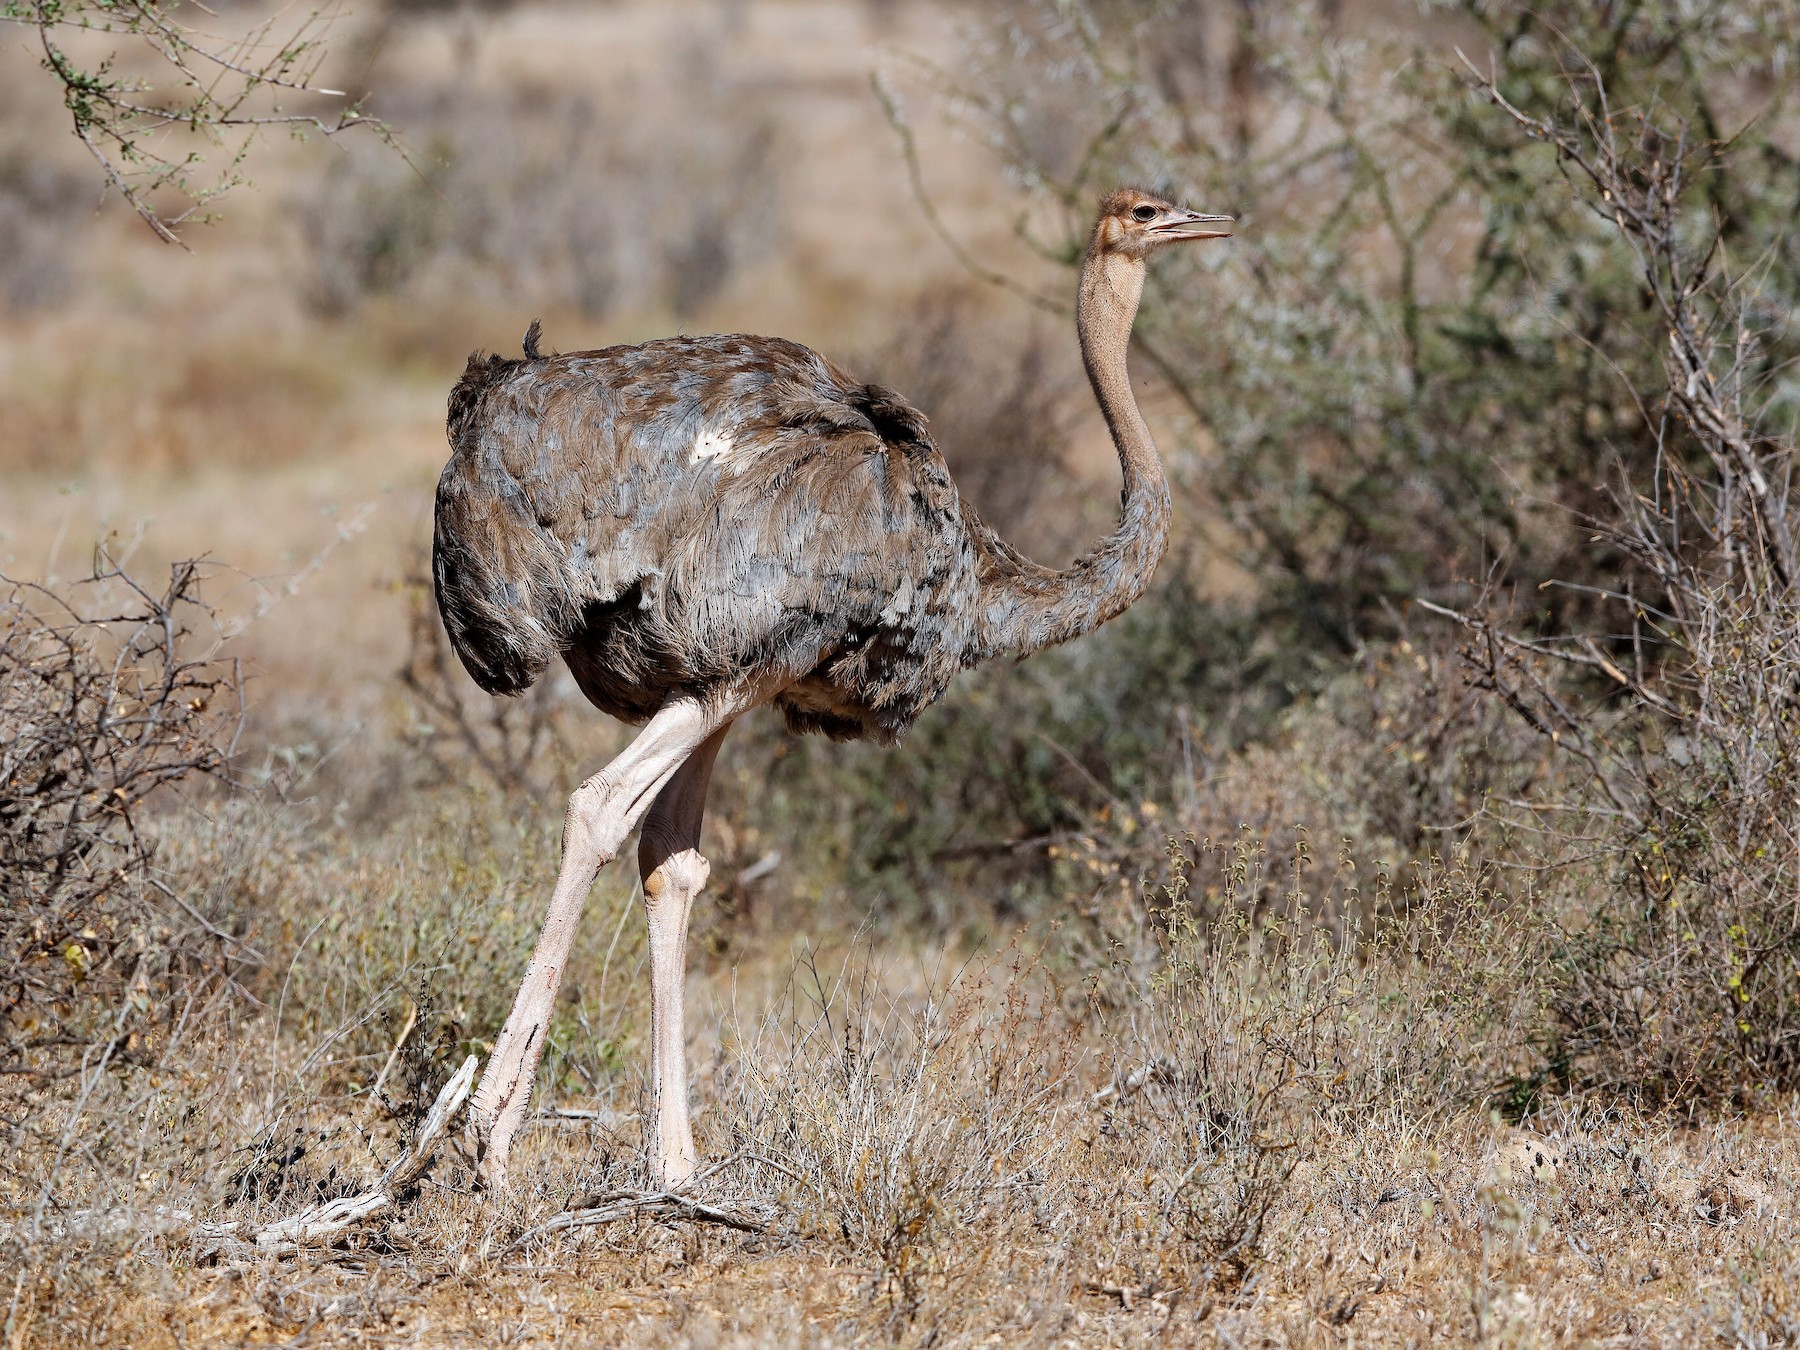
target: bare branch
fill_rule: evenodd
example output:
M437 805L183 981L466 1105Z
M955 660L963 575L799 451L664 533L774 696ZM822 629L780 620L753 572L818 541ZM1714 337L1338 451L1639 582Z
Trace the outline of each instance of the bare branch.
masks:
M273 126L330 137L362 127L391 144L393 133L354 102L341 104L335 114L284 108L282 96L345 99L347 94L314 83L335 15L330 9L314 10L278 33L279 15L231 36L205 31L176 18L173 0L0 0L0 20L32 31L41 54L40 65L60 88L74 134L98 163L107 182L160 239L180 244L180 227L241 181L239 171L261 131ZM117 73L121 52L135 48L151 51L163 64L168 78L159 81ZM119 44L102 55L89 54L105 39ZM165 203L171 192L186 205L174 209ZM199 147L183 144L182 137L199 137Z

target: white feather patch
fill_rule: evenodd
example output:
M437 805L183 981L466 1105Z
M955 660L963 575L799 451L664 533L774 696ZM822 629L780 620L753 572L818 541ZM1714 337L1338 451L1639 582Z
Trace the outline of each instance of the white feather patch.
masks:
M731 436L721 430L704 427L695 441L689 457L689 465L696 465L705 460L725 461L733 451L735 444Z

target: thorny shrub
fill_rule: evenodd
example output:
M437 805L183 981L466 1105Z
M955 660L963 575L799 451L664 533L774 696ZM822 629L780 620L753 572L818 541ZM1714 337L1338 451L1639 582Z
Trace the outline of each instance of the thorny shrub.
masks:
M1413 602L1470 603L1490 573L1532 595L1531 625L1545 632L1605 618L1603 592L1636 566L1625 543L1591 523L1610 509L1609 461L1652 473L1660 451L1632 393L1658 381L1663 340L1612 225L1568 199L1551 156L1487 113L1466 87L1440 19L1533 109L1553 107L1561 85L1560 31L1597 54L1634 98L1700 107L1715 126L1763 113L1699 181L1736 256L1763 258L1761 313L1775 315L1800 289L1791 233L1767 203L1791 198L1793 165L1776 136L1790 114L1770 73L1784 40L1770 6L1708 11L1687 26L1675 4L1634 5L1614 33L1591 6L1552 7L1542 23L1505 4L1450 3L1424 25L1338 24L1333 6L1294 3L1236 8L1189 0L1092 5L1020 2L972 20L968 66L926 74L957 119L982 131L1024 193L1021 228L1039 252L1074 265L1096 193L1116 181L1146 181L1191 204L1239 213L1243 227L1231 243L1170 258L1153 270L1132 360L1175 393L1156 419L1179 497L1175 548L1146 598L1104 631L1021 667L972 672L897 753L784 744L751 810L765 835L810 837L865 911L925 918L939 928L1033 913L1061 891L1048 851L1084 837L1114 840L1124 882L1155 858L1155 828L1124 839L1115 822L1184 811L1192 785L1246 749L1291 781L1327 758L1305 791L1317 835L1355 834L1360 847L1398 866L1469 841L1494 860L1536 866L1522 822L1484 804L1549 791L1560 756L1458 681L1454 631ZM1791 401L1791 324L1751 355L1772 392ZM1238 779L1281 824L1294 821L1282 793L1241 772ZM1043 476L1027 455L998 468L999 495ZM1428 709L1409 708L1415 661L1434 666ZM1215 837L1242 819L1225 806L1195 828ZM1031 530L1054 510L1021 492Z
M1395 632L1397 613L1418 594L1440 594L1502 557L1511 579L1607 585L1624 558L1580 523L1607 503L1602 463L1622 459L1633 472L1653 472L1658 445L1630 392L1657 384L1664 340L1607 219L1573 204L1559 186L1553 157L1483 110L1466 88L1455 45L1493 64L1506 95L1534 117L1558 106L1568 52L1590 52L1617 105L1679 109L1705 138L1735 137L1732 154L1711 159L1692 184L1734 257L1761 259L1759 310L1790 314L1800 296L1800 255L1785 207L1800 189L1800 163L1788 152L1795 32L1779 0L1721 7L1660 0L1622 6L1443 0L1423 23L1343 22L1339 6L1306 0L1232 8L1202 0L1025 1L997 7L976 27L967 65L929 75L956 116L981 131L1025 196L1019 227L1039 252L1075 264L1096 197L1118 181L1152 183L1181 201L1241 219L1230 245L1187 251L1152 268L1134 349L1177 399L1168 456L1191 519L1225 518L1255 587L1249 619L1277 642L1280 677L1296 679L1316 655L1336 659ZM1791 399L1792 324L1772 323L1753 361ZM1579 612L1593 597L1569 586L1538 597L1553 619Z
M42 1051L84 1046L108 1019L123 1026L128 1013L146 1014L198 950L182 941L196 925L150 871L155 841L143 828L152 798L185 779L225 777L243 711L237 668L229 661L188 653L192 623L212 616L199 594L200 567L176 563L164 591L150 591L115 567L100 568L88 581L62 590L11 582L0 605L0 943L0 1039L11 1053L8 1073L32 1073Z
M1657 452L1651 473L1618 456L1612 510L1587 522L1626 562L1602 594L1606 624L1544 634L1493 607L1459 617L1472 636L1463 654L1476 679L1579 770L1583 792L1548 835L1564 855L1598 855L1611 870L1611 903L1573 905L1552 1070L1649 1103L1738 1099L1800 1085L1800 842L1795 830L1800 742L1793 703L1800 680L1800 578L1791 528L1792 396L1771 364L1792 319L1768 309L1773 255L1739 262L1707 192L1739 151L1695 130L1677 110L1619 106L1598 66L1571 52L1565 106L1555 118L1535 116L1512 102L1504 85L1478 79L1478 87L1524 134L1553 146L1577 197L1613 226L1663 327L1661 387L1631 390Z

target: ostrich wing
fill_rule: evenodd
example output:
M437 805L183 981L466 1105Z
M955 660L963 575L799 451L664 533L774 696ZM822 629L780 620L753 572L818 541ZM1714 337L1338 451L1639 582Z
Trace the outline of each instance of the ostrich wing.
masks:
M917 411L886 390L854 381L814 352L783 340L734 336L676 339L535 361L474 364L452 401L453 458L439 491L439 555L507 558L506 574L458 587L456 566L439 568L439 587L452 637L458 592L470 590L519 630L538 622L596 703L623 716L644 717L672 691L697 692L753 674L796 686L780 699L796 729L895 737L942 691L964 660L975 593L975 557L955 489Z

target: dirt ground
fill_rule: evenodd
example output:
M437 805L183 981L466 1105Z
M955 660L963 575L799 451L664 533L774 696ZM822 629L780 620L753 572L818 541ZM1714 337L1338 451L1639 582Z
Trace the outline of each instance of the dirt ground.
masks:
M503 1248L530 1205L499 1206L449 1193L430 1194L390 1226L294 1257L226 1257L190 1264L191 1240L175 1230L119 1256L115 1288L14 1313L10 1344L253 1345L656 1345L711 1346L913 1344L1533 1345L1790 1344L1795 1333L1792 1122L1775 1115L1750 1124L1681 1131L1642 1126L1546 1136L1487 1125L1373 1125L1317 1144L1267 1218L1267 1261L1239 1288L1198 1292L1140 1285L1141 1272L1080 1261L1077 1217L1048 1225L1035 1248L981 1251L981 1234L943 1233L924 1272L905 1280L792 1230L746 1235L703 1224L637 1220ZM558 1158L537 1151L526 1167L558 1169ZM708 1198L728 1200L733 1188L721 1182Z

